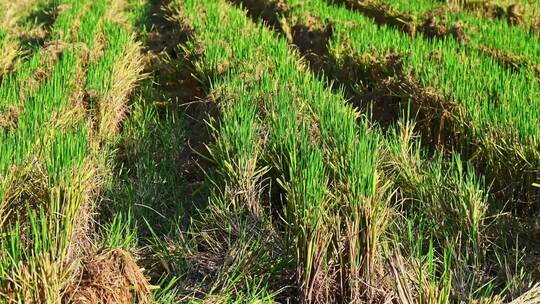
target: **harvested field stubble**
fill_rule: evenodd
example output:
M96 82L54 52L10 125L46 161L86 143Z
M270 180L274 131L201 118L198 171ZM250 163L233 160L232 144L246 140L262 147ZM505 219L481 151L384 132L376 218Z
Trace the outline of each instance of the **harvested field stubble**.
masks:
M540 50L531 15L535 4L522 0L519 5L503 0L482 1L380 0L69 0L27 0L15 3L0 0L0 297L0 303L488 303L539 303L540 196Z

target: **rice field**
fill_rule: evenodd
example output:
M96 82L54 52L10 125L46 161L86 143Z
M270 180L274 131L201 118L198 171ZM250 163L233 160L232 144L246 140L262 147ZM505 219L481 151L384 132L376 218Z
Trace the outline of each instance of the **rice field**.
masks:
M540 5L530 0L443 1L437 0L0 0L0 303L277 303L536 304L540 299Z

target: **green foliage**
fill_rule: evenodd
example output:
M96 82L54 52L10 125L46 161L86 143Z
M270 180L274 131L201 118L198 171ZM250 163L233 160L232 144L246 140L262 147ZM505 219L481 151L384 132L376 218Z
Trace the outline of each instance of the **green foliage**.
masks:
M95 197L99 193L112 142L97 142L93 122L95 113L89 111L85 93L99 86L100 94L109 94L117 76L113 70L118 59L131 53L125 50L134 46L130 37L120 24L105 21L110 2L105 0L89 3L67 0L54 3L62 9L51 28L50 46L39 49L13 73L7 76L0 85L0 114L11 113L9 127L0 126L0 215L5 219L0 224L0 242L3 246L0 258L0 276L4 279L0 285L0 295L7 300L17 302L60 302L66 285L70 282L77 263L83 254L89 254L92 245L89 241L90 226ZM110 246L134 246L129 237L120 241L125 229L120 218L109 226Z
M77 280L81 259L95 250L122 248L136 256L140 254L148 275L160 286L153 293L157 303L267 303L297 301L304 303L455 303L500 303L518 298L533 282L528 267L538 222L524 222L511 228L532 231L526 240L503 231L505 217L500 199L522 194L534 203L539 164L540 85L532 68L509 69L480 48L502 49L532 63L540 56L537 39L521 27L511 26L500 20L489 21L465 12L445 12L446 22L462 21L469 40L464 42L451 38L431 39L379 24L359 12L322 0L280 2L275 0L239 1L251 9L279 8L282 35L249 18L276 13L249 14L225 0L176 0L164 6L169 24L154 24L159 3L144 0L114 1L52 0L49 5L56 8L46 45L31 50L0 82L0 279L0 296L15 302L60 302L68 284ZM381 130L345 96L374 99L386 89L384 96L421 110L418 125L409 117ZM297 26L312 23L329 24L323 54L304 54L336 65L315 74L291 42ZM411 13L418 21L425 12L443 5L433 0L387 1L395 11ZM442 146L428 146L416 136L420 127L438 125ZM192 138L190 119L201 108L211 137ZM126 120L127 102L145 64L151 75L136 94ZM168 34L177 35L181 26L189 41L171 48ZM191 152L204 160L199 164L203 183L185 163L194 161ZM136 37L147 40L145 61L140 58ZM204 151L190 151L193 140L203 141ZM12 33L0 30L0 46ZM512 211L519 212L520 203L511 199ZM345 88L327 81L336 78Z

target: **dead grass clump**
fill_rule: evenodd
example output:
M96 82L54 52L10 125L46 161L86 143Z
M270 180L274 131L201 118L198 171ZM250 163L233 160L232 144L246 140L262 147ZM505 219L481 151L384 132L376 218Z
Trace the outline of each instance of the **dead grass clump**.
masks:
M127 108L127 102L139 80L147 76L142 73L144 67L143 62L143 57L140 52L141 45L131 38L124 54L115 64L113 68L113 72L114 78L112 82L112 86L108 92L101 99L99 103L99 118L98 135L101 140L112 139L119 131L124 120Z
M333 0L335 3L342 4L352 9L357 10L373 20L373 21L379 25L384 25L393 27L414 37L417 31L416 24L416 18L409 14L400 12L385 2L378 0L367 0L363 1L347 0Z
M535 284L531 289L526 292L516 299L509 303L512 304L530 304L539 303L540 301L540 284Z
M512 25L519 25L524 24L524 21L522 13L522 9L520 5L518 4L511 4L507 9L507 19L509 24Z
M20 49L16 41L8 37L3 43L0 43L0 80L6 74L11 71L15 63L15 59L16 59L20 51Z
M40 24L27 30L23 30L19 37L20 41L25 53L29 53L30 49L29 50L30 46L43 46L49 37L50 33L49 29L45 26Z
M50 77L51 71L53 67L63 52L65 48L71 47L70 45L61 41L56 41L52 42L45 43L40 52L44 53L41 60L40 68L38 68L33 78L30 79L30 84L35 86L36 84L31 82L38 82L44 78Z
M4 190L4 195L0 203L0 228L14 225L18 222L22 225L21 230L26 231L27 213L28 210L38 210L45 207L50 200L50 194L48 186L48 178L45 167L39 161L33 161L26 164L19 166L13 168L1 185ZM24 238L24 232L22 235Z
M443 21L438 21L432 13L428 13L424 19L423 23L420 25L418 30L424 34L428 38L432 38L441 39L446 37L451 36L459 42L461 43L467 41L467 37L463 29L463 25L459 22L457 22L451 26L450 26Z
M512 4L507 6L503 6L496 4L494 4L489 1L466 1L460 5L466 10L478 12L489 18L494 19L506 20L510 26L511 25L516 26L525 24L522 6L518 4Z
M20 115L20 111L17 107L13 106L9 106L4 112L0 112L0 131L4 129L12 129L12 130L16 129L19 115Z
M0 26L5 29L12 28L16 26L19 19L19 15L30 8L34 1L30 0L20 0L16 1L6 1L1 3L0 8L2 11L2 16L0 19Z
M129 253L121 249L114 249L100 254L93 257L83 265L84 269L81 278L77 281L70 284L66 289L66 293L64 297L64 303L141 303L150 303L150 286L146 278L143 273Z
M538 34L540 33L540 15L539 15L537 16L536 16L531 27L531 31Z
M276 290L283 289L293 283L293 273L284 265L290 265L289 257L284 256L284 244L280 235L273 225L267 219L266 214L262 215L260 221L257 215L246 209L250 207L240 205L236 199L243 200L240 195L228 200L217 197L213 198L207 209L201 211L202 219L194 221L193 225L189 232L179 235L182 241L178 243L171 239L159 244L164 250L151 258L152 269L162 268L157 272L182 273L182 295L187 299L199 299L214 295L241 292L250 288L249 284L254 278L264 280L268 282L270 289ZM222 303L211 297L215 301L210 303ZM230 188L224 191L230 193ZM167 261L176 261L171 264Z
M507 21L509 25L517 26L518 25L522 25L525 23L524 20L521 6L518 4L512 4L505 8L505 7L498 5L486 3L483 8L486 13L487 17L494 19L499 19Z
M52 42L46 43L43 47L44 51L47 56L46 58L50 58L53 64L62 52L68 45L62 41L54 41Z

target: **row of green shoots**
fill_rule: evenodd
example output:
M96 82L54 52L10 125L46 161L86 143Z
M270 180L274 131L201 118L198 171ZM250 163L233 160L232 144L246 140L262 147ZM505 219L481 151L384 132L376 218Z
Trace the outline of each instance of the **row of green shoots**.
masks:
M117 22L111 17L121 13L111 9L116 7L107 0L89 2L74 0L53 1L59 10L51 29L49 40L44 47L36 49L15 71L6 75L0 86L0 113L12 112L12 124L0 129L0 275L0 298L19 303L61 303L68 285L77 282L76 274L82 257L91 253L91 225L96 196L101 190L118 125L125 111L128 93L139 76L138 47L125 25Z
M216 103L220 114L209 119L214 141L208 145L208 153L216 168L208 176L212 186L208 205L196 215L187 232L182 234L179 275L188 278L194 293L224 302L245 301L268 302L296 298L305 303L322 302L373 302L397 299L404 303L445 303L474 300L495 303L514 298L528 288L526 275L521 272L500 273L505 269L520 269L520 263L512 264L509 258L520 253L497 246L490 235L488 185L459 154L429 156L423 149L412 122L403 120L384 134L370 124L368 116L360 113L348 103L342 91L334 91L323 77L313 74L288 41L260 23L253 23L244 11L223 0L195 1L174 1L178 8L177 19L188 23L193 32L193 38L184 49L195 58L192 64L207 93L210 102ZM346 10L323 6L320 1L309 1L312 15L330 13L338 37L360 35L362 31L342 31L339 16L362 21L360 16L351 17ZM385 41L370 30L372 24L366 19L362 25L368 41ZM396 34L394 42L419 43ZM381 32L391 36L391 29L382 28Z

